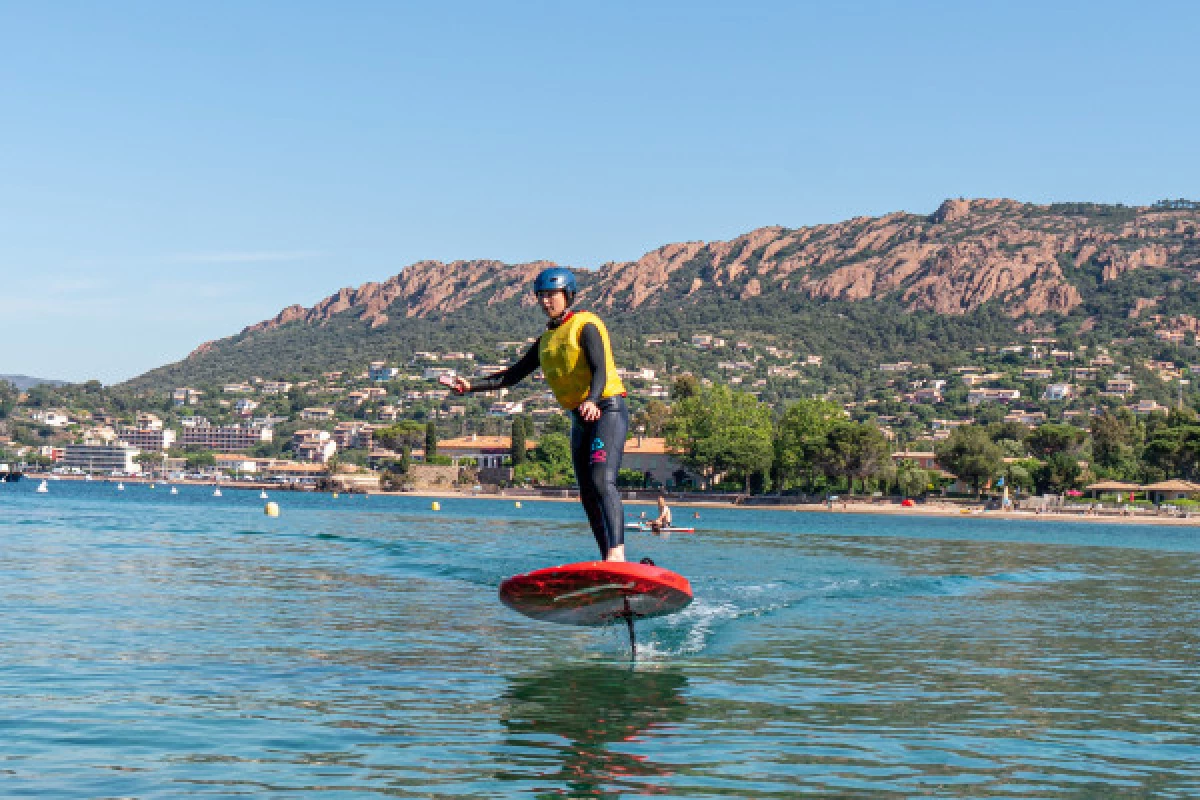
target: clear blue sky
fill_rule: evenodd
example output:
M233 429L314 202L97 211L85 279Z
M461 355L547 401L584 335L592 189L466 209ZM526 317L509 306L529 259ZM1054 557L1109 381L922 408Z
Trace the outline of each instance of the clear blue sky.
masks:
M1193 3L1024 2L628 2L585 3L221 2L0 2L0 372L113 383L184 356L201 341L228 336L294 302L309 305L343 286L387 278L415 260L490 257L512 262L542 258L585 268L632 258L669 241L725 239L762 225L799 226L897 210L928 212L949 196L1006 196L1028 201L1152 202L1163 197L1200 197L1195 55L1200 6Z

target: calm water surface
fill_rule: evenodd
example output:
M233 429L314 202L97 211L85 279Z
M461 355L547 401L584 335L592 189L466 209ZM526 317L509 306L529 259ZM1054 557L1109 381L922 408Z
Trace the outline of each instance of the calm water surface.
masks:
M424 499L280 494L281 518L266 518L257 492L156 488L59 481L39 496L32 481L0 488L0 797L296 796L785 798L790 797L1199 797L1200 793L1200 529L705 509L697 533L664 540L631 532L628 549L691 578L697 602L680 614L639 624L643 659L631 666L624 628L583 629L532 622L504 608L495 597L500 580L519 571L593 557L594 543L575 504L443 499L439 514Z

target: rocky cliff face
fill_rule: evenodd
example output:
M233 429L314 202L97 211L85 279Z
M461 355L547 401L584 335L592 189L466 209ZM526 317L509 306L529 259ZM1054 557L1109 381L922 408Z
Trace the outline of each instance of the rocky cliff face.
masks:
M632 262L610 263L593 273L580 271L582 306L623 310L699 301L713 294L747 299L768 292L798 293L809 298L852 302L869 298L892 300L906 309L961 315L995 301L1013 318L1068 313L1083 302L1077 284L1085 273L1110 283L1135 270L1170 269L1193 275L1200 267L1200 210L1192 208L1073 206L1039 206L1007 200L951 200L928 217L902 213L797 229L767 226L727 242L668 244ZM296 321L317 324L339 314L351 313L373 329L396 317L432 317L451 314L476 301L494 304L514 299L532 305L528 290L533 276L550 262L509 265L492 260L449 262L422 261L386 280L343 289L310 308L291 306L272 319L247 328L244 333L269 329Z

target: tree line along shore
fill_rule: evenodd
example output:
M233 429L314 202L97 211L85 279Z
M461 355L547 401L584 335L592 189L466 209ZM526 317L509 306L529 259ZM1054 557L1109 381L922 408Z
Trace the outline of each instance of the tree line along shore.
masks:
M1126 407L1095 407L1088 413L1035 425L1009 418L994 407L979 407L974 419L954 420L929 437L906 440L878 418L854 418L852 409L832 399L812 398L772 404L751 391L685 374L673 380L668 397L637 404L630 435L662 437L681 470L662 486L757 495L881 495L918 498L934 494L983 494L1006 486L1012 495L1053 494L1068 496L1100 481L1146 485L1172 478L1190 481L1200 475L1200 425L1190 401L1155 414L1140 414ZM21 392L0 386L0 460L21 461L35 468L52 466L47 460L27 456L35 443L79 436L79 430L50 431L29 421L29 410L56 405L129 415L146 400L94 385L45 386ZM562 414L520 414L485 418L488 428L511 438L506 484L557 487L571 485L566 419ZM372 424L372 445L389 453L371 461L369 452L342 451L329 471L357 465L381 474L383 488L402 489L415 465L447 462L435 452L437 437L467 428L466 415L439 416L436 412L414 419ZM211 465L211 453L180 450L189 470ZM626 469L621 480L626 488L646 487L646 476ZM287 442L278 437L261 456L286 454ZM1148 504L1150 497L1119 497L1114 491L1109 499ZM297 406L294 392L275 401ZM463 481L477 481L479 476L466 472Z

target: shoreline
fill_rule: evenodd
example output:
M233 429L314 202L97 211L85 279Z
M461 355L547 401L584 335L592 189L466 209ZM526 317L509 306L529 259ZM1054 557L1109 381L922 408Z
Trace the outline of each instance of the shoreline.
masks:
M1013 511L984 510L979 506L965 506L941 502L927 502L908 507L887 503L834 503L832 507L822 503L762 505L713 500L677 500L672 503L676 508L698 508L809 513L873 515L899 515L941 518L960 518L1029 521L1180 526L1200 526L1200 513L1194 517L1141 514L1126 516L1113 513L1090 514L1083 511ZM364 496L407 497L436 499L473 499L567 503L578 503L578 497L547 497L524 494L491 493L448 489L418 489L409 491L343 491L338 494L360 494ZM254 481L224 481L218 482L187 480L163 482L140 478L116 478L106 476L94 478L91 482L138 484L161 483L165 485L210 486L218 485L223 489L258 491L321 493L309 488L294 488L279 484ZM60 480L85 481L85 477L34 473L26 473L24 480ZM623 505L653 507L657 503L647 499L622 499Z
M1087 514L1083 512L986 511L978 507L970 508L949 503L926 503L904 508L898 504L860 503L847 502L843 509L836 504L831 509L822 503L812 504L749 505L722 501L688 501L671 502L673 508L724 509L742 511L773 511L795 513L815 513L939 517L1028 521L1104 523L1109 524L1144 524L1200 527L1200 514L1190 518L1179 516L1100 514ZM414 490L402 492L370 492L366 494L394 497L415 497L435 499L479 499L565 503L579 503L576 497L541 497L526 495L512 495L465 491L431 490ZM650 500L622 499L623 506L655 507L656 502Z

